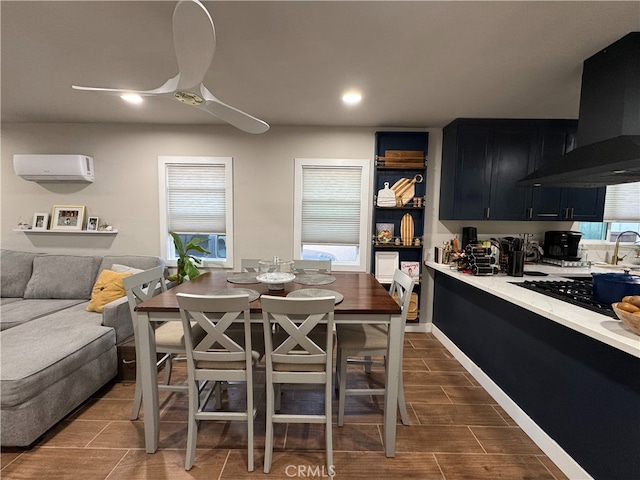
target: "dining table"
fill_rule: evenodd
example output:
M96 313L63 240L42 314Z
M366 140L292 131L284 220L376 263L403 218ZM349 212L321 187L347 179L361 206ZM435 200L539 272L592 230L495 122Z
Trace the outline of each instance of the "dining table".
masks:
M135 308L139 350L137 360L140 364L140 377L136 380L141 382L143 395L145 448L147 453L154 453L158 449L160 420L154 326L154 322L180 321L180 313L176 293L205 295L234 293L235 289L245 290L250 288L255 298L255 293L280 296L294 295L306 295L307 292L292 293L302 289L316 288L337 292L334 319L334 323L386 324L388 333L388 343L383 426L384 449L387 457L394 457L395 450L399 381L402 370L403 327L400 307L385 288L372 274L361 272L331 272L327 281L314 285L297 278L279 286L282 290L274 290L272 285L260 282L252 283L251 279L235 283L233 278L243 278L237 272L219 271L209 271L142 302ZM259 295L250 305L251 322L261 323L263 319Z

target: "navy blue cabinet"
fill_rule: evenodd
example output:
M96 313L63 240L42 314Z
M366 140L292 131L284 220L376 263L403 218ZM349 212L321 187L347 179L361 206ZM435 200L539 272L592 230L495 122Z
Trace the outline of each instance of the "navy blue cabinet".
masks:
M565 120L457 119L443 130L443 150L440 201L440 220L516 220L601 221L604 209L605 188L581 188L577 189L545 187L531 188L515 186L517 181L533 171L551 163L575 147L577 121Z

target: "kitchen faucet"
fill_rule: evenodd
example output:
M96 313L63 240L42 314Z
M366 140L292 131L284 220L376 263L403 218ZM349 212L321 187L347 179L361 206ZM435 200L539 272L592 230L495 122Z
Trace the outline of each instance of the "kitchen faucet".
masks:
M633 231L624 231L618 235L615 245L614 251L612 257L611 264L613 265L617 265L619 261L623 259L624 257L622 258L618 257L620 240L622 236L628 233L632 233L635 234L639 239L640 237L640 233Z

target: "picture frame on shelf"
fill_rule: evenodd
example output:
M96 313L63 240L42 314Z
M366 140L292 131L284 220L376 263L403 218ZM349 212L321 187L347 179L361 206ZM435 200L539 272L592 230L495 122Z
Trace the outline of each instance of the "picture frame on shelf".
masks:
M49 213L41 213L39 212L34 214L32 226L32 230L48 230L49 226Z
M51 230L62 230L77 231L82 230L84 222L85 211L85 207L83 206L54 205L52 211Z
M400 261L400 269L405 273L417 281L419 280L420 270L420 262L404 261Z
M376 240L383 244L392 243L394 235L394 223L376 223Z
M99 217L95 216L89 216L87 220L87 231L98 231L99 227Z

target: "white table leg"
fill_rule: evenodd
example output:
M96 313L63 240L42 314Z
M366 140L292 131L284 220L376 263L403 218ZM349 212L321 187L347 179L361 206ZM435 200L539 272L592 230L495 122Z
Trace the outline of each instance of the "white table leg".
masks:
M141 378L135 380L142 382L142 394L144 414L145 448L147 453L155 453L158 447L159 439L159 407L156 358L156 350L154 330L147 313L137 313L140 352L136 355L141 364Z
M401 371L401 366L400 362L402 350L402 323L399 318L392 317L388 330L388 350L386 374L386 389L384 415L384 441L385 453L387 457L395 457L396 426L399 384L399 378Z

